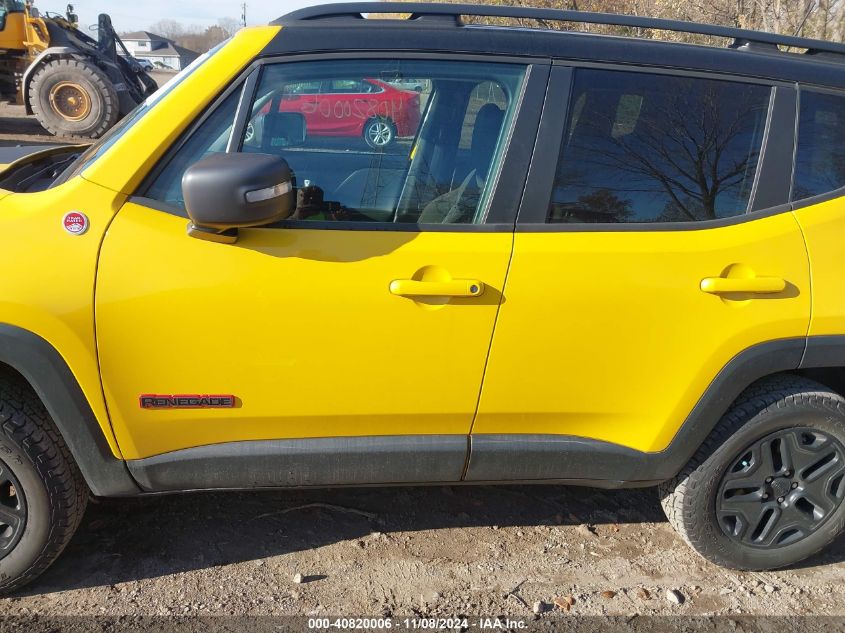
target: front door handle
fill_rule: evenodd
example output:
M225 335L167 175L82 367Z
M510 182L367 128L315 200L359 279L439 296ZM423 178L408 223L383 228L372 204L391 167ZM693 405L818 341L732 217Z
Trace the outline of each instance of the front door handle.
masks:
M408 279L393 280L389 287L390 292L395 295L406 297L439 296L452 297L478 297L484 292L484 284L478 280L466 279L456 279L449 281L420 281Z
M744 278L715 277L703 279L700 284L700 289L704 292L712 294L742 293L759 294L774 294L782 292L786 289L786 280L775 277L754 277Z

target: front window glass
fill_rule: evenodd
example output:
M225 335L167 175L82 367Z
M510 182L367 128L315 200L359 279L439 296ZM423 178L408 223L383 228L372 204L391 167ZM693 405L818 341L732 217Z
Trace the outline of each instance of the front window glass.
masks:
M146 194L147 197L164 202L184 210L184 201L181 184L183 174L191 165L215 153L225 153L231 133L242 89L235 89L187 140L160 174L153 181Z
M240 151L280 155L290 164L297 188L297 205L292 221L347 221L428 224L467 224L484 222L483 213L521 88L525 67L499 63L383 60L374 61L328 60L274 64L263 69L249 121L237 145ZM236 101L230 96L165 161L165 165L143 194L185 212L180 180L189 166L212 153L225 151L235 115Z
M307 221L354 221L453 224L482 222L492 174L499 163L524 76L524 66L497 63L387 60L362 61L330 60L322 62L283 63L264 68L250 120L241 143L241 151L274 154L284 157L294 172L299 189L298 206L292 219Z

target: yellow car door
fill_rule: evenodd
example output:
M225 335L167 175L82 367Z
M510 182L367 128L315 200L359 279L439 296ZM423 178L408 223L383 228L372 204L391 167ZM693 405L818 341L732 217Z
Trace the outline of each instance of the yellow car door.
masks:
M794 127L795 89L790 86L612 68L556 68L546 111L569 111L562 125L543 120L556 145L538 148L532 168L516 232L513 259L496 328L473 436L467 479L567 479L624 480L673 476L699 444L734 398L720 404L703 398L711 383L721 385L740 359L764 363L760 345L776 348L785 366L769 365L767 373L799 367L810 316L810 288L807 255L802 235L789 208L776 206L788 202L793 134L768 134L768 130ZM741 388L748 376L731 374L726 391ZM680 434L684 426L694 428L690 435Z
M512 247L513 221L527 166L525 147L508 147L514 127L536 131L548 67L478 62L343 59L268 64L248 77L245 88L225 94L160 163L137 194L117 213L102 246L96 296L98 344L106 399L118 443L140 483L158 488L459 480L465 463L467 443ZM221 243L189 237L180 183L187 166L228 147L229 151L276 153L287 159L299 186L299 204L293 217L274 225L240 230L236 243ZM410 75L425 81L426 91L391 103L391 116L414 122L416 132L375 151L360 136L328 137L309 134L305 116L281 101L291 83Z

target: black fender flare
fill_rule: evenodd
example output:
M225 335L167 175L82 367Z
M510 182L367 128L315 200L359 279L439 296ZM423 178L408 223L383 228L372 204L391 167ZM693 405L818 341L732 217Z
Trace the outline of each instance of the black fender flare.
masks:
M86 482L95 496L136 496L141 491L128 471L124 461L115 457L90 406L70 368L56 349L43 338L27 330L8 324L0 324L0 361L14 369L28 382L43 403L69 448Z

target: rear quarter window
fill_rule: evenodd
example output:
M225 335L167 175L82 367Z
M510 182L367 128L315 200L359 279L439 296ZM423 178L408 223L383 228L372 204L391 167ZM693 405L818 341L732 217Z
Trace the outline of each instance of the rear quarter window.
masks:
M845 187L845 95L825 94L802 90L800 98L800 113L798 142L793 190L793 200L800 200L828 193Z

